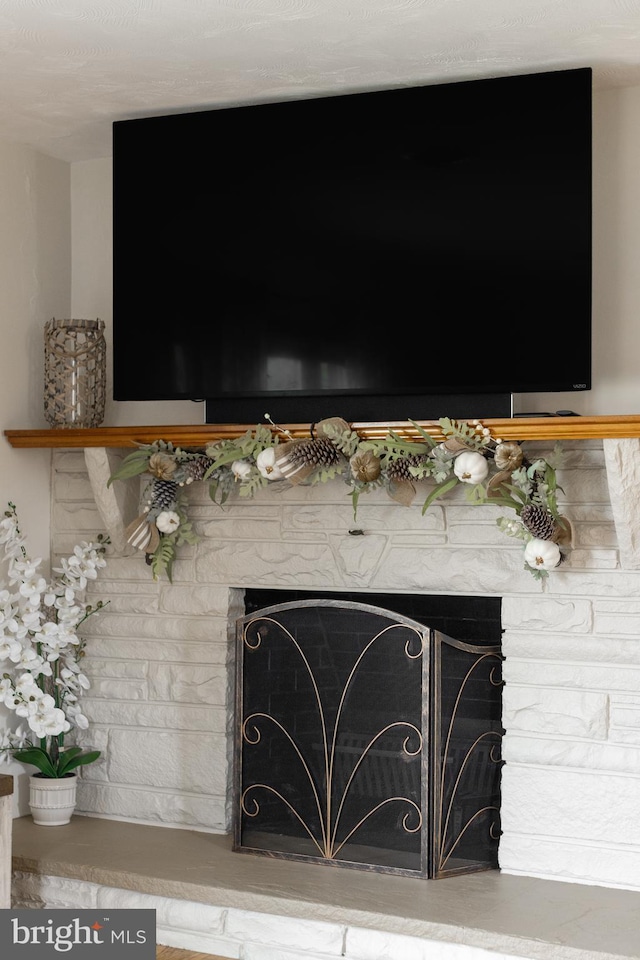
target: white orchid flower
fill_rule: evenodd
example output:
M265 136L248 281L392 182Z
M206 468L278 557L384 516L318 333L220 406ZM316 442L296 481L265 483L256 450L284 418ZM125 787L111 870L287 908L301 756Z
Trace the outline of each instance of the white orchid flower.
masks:
M46 660L39 656L38 659L29 667L30 671L35 678L41 677L53 677L53 672L50 661Z
M27 744L28 737L21 724L15 731L9 730L2 731L0 734L0 764L10 762L12 757L12 750L21 749Z
M78 585L81 590L87 586L87 580L96 580L98 568L104 566L106 561L102 563L96 551L90 548L88 544L84 543L75 547L73 555L62 560L61 572Z
M20 626L18 618L18 610L7 600L0 609L0 635L6 636L7 633L14 636L20 632Z
M86 607L75 604L72 607L61 604L57 609L57 621L59 625L67 625L74 630L78 623L85 617Z
M30 559L29 558L19 559L13 559L10 561L8 572L9 582L13 584L19 581L28 581L35 578L42 563L42 558Z
M20 584L19 591L20 595L25 597L33 609L40 607L42 595L46 588L46 581L42 578L34 577L30 579L26 579Z
M75 704L70 704L67 709L67 714L74 726L80 729L88 729L89 721Z
M38 714L38 701L34 699L35 700L19 701L15 709L16 715L26 719L31 727L30 719Z
M42 625L40 629L35 634L35 638L37 642L47 644L52 643L56 643L58 635L60 632L60 626L56 623L49 621Z
M8 709L12 711L17 711L17 710L21 704L21 700L16 696L14 692L8 690L2 697L1 700L2 704Z
M41 659L36 651L33 647L29 646L27 647L22 647L19 660L15 661L19 667L30 670L32 665L34 665Z
M4 678L0 683L0 703L12 711L16 709L20 702L20 698L17 694L9 678Z
M19 662L22 651L22 646L19 641L13 638L5 638L0 643L0 661L8 659L15 663Z
M32 673L27 671L18 677L15 682L15 690L23 699L42 699L45 695L38 685Z
M29 609L22 612L21 619L21 625L25 628L25 632L34 632L38 630L43 619L43 613L38 609Z
M38 713L33 715L28 718L28 723L31 730L33 730L40 739L65 733L71 729L71 725L67 719L63 710L55 707L47 709L40 703L41 708Z
M61 570L63 574L70 579L77 582L80 589L85 589L87 582L76 558L72 558L66 559L66 558L61 561L62 566Z
M60 669L60 676L65 682L73 680L80 671L78 664L72 660L68 660L65 665Z
M17 520L12 516L4 517L0 522L0 544L15 540L17 536L17 528L18 530Z

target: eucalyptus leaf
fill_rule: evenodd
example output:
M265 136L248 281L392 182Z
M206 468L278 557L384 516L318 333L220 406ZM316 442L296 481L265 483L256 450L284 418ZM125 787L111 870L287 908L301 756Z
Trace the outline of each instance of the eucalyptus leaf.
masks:
M517 485L505 483L503 485L506 489L510 491L513 497L514 501L520 501L521 505L527 504L528 498L527 493L518 486ZM520 509L520 506L517 508Z
M484 486L481 484L476 484L472 486L467 485L466 488L465 494L467 501L480 505L483 505L489 502Z
M228 497L229 493L221 483L217 480L212 480L209 485L209 498L220 506L222 506Z
M434 488L424 502L422 509L422 515L424 515L431 504L437 499L457 485L459 481L457 477L452 477Z
M222 452L218 453L212 451L211 455L215 462L211 465L210 470L212 472L227 464L234 462L235 460L242 459L244 455L241 449L234 445L233 447L229 448Z
M128 479L141 474L147 470L149 458L147 455L140 457L135 457L131 454L131 459L126 458L121 465L109 478L106 486L110 486L114 480L121 480Z
M522 509L522 504L510 497L506 496L494 495L493 494L489 497L480 502L496 506L506 507L518 511Z
M388 434L388 438L385 442L390 450L401 456L418 453L424 453L424 443L421 441L413 441L407 440L401 437L393 431Z
M437 444L436 440L419 424L413 420L408 420L420 434L425 442L429 447L434 448Z

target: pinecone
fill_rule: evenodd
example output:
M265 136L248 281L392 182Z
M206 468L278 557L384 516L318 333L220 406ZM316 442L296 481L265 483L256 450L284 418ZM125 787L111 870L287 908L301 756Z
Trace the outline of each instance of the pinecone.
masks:
M177 485L174 481L157 479L152 484L150 505L152 509L166 510L171 508L175 505L177 497Z
M520 518L527 531L535 537L542 540L552 540L556 532L556 525L554 520L550 513L541 506L532 504L527 504L521 509Z
M423 454L414 454L408 456L395 459L390 461L387 468L387 474L389 479L393 481L415 481L416 477L410 472L410 468L420 466L426 458Z
M206 472L215 461L207 456L201 456L186 462L183 466L182 470L184 477L183 483L189 484L195 481L199 481L203 479Z
M289 459L294 465L306 464L314 466L322 466L329 467L340 463L341 456L334 444L329 439L314 438L293 444L289 453Z

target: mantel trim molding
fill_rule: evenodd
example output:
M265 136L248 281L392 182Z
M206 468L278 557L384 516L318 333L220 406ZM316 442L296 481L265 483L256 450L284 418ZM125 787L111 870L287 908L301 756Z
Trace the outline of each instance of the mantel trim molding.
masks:
M7 429L3 433L13 448L123 448L165 440L184 448L204 448L208 443L223 439L233 439L241 436L256 424L197 424L191 425L126 426L112 427L56 429ZM489 428L493 436L508 440L558 440L640 438L640 414L615 416L525 417L506 419L482 419L483 424ZM350 425L365 439L383 439L392 430L406 439L421 439L418 431L409 421L382 421L378 422L354 422ZM437 440L442 439L439 422L432 420L415 420L419 425ZM310 424L282 424L295 438L309 436Z

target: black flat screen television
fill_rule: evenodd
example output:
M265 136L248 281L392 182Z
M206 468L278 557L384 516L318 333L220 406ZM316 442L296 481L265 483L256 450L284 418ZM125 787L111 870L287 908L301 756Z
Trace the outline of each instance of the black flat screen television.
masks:
M276 422L301 423L338 415L352 422L509 415L512 394L588 390L591 385L591 69L579 69L249 105L115 122L113 129L114 211L114 400L205 400L207 423L257 423L268 413Z

